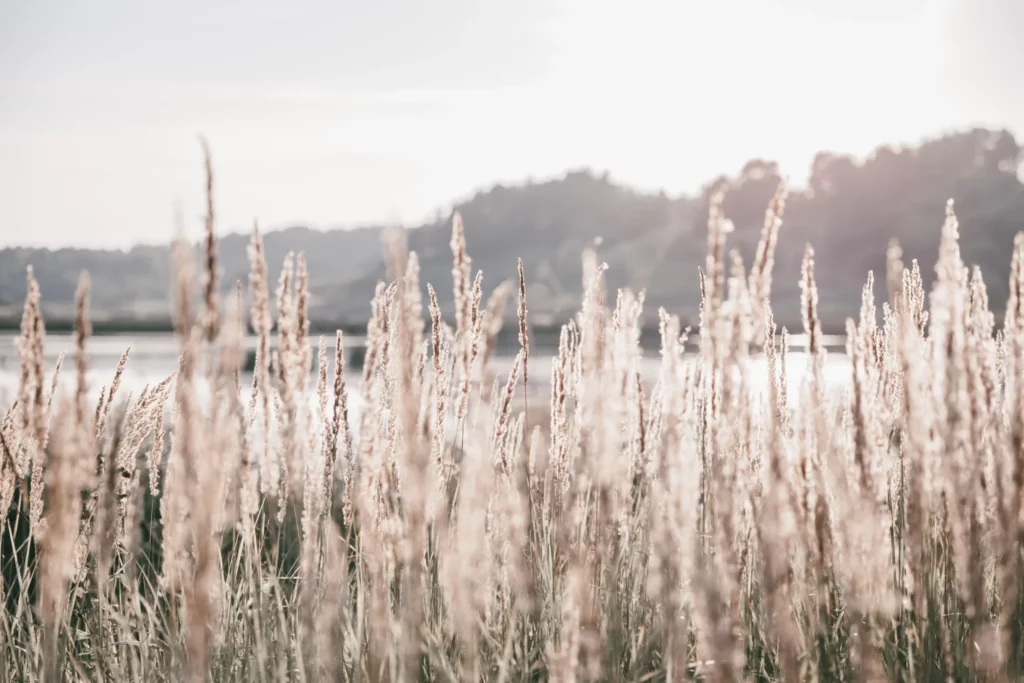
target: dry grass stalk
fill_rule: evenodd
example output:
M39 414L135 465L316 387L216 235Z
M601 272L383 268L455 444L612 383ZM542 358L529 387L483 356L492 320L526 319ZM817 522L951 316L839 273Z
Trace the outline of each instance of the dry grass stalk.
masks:
M250 243L250 322L258 342L249 402L241 402L244 317L218 300L210 172L202 297L195 296L195 253L182 242L176 247L174 316L181 349L178 371L122 401L126 355L93 409L87 384L88 278L82 276L76 298L75 390L63 394L42 379L43 326L36 289L27 296L18 398L0 421L1 679L262 680L618 680L1016 680L1024 666L1024 572L1019 554L1024 541L1024 236L1015 242L1007 315L998 330L981 273L963 264L955 214L949 205L934 286L927 297L919 266L891 245L885 274L888 293L879 324L870 274L858 318L848 320L844 392L830 386L812 250L806 249L800 280L809 369L793 368L786 329L777 332L769 297L784 190L772 200L752 270L725 249L728 231L719 196L712 202L701 306L701 353L689 354L679 318L660 310L661 366L652 385L640 344L644 295L622 290L609 309L603 266L592 251L584 255L584 298L578 318L563 327L552 366L546 433L515 409L515 395L538 359L527 338L525 264L518 263L519 355L502 381L490 365L510 283L498 286L484 308L481 275L473 281L461 217L453 218L454 335L445 325L436 291L427 283L430 337L425 339L419 262L400 238L389 245L392 282L376 287L358 396L345 377L345 338L336 333L333 384L326 339L319 342L319 373L312 397L308 276L301 253L286 259L277 294L277 349L272 349L268 275L258 230ZM163 465L165 404L170 401L171 445ZM143 457L149 472L148 498L140 478Z

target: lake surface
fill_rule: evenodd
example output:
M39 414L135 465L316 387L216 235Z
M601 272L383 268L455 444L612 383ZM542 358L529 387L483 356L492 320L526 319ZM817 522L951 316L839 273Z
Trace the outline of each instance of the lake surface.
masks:
M123 397L129 392L137 394L147 385L159 382L176 370L180 351L179 342L172 334L154 333L99 336L91 338L88 343L90 366L88 376L91 392L97 396L100 388L111 381L120 357L127 348L131 349L122 380ZM0 334L0 406L8 406L17 392L20 370L20 361L15 344L17 334ZM63 352L67 354L61 377L62 387L72 386L74 373L72 356L74 345L71 335L47 335L45 350L47 374L51 374L59 355ZM841 345L845 340L839 337L829 337L825 342L830 346L825 369L826 380L831 388L840 389L847 384L850 370ZM804 375L807 363L807 355L800 350L803 342L802 336L792 335L787 369L791 387L790 396L796 400L799 392L795 390ZM531 384L542 390L549 384L554 349L536 349L530 359ZM652 384L658 379L660 359L655 348L643 359L641 371L645 380ZM750 367L751 377L755 390L765 387L768 378L766 363L756 356ZM509 371L514 360L510 355L495 358L493 365L502 377ZM357 371L347 374L347 383L353 395L358 389L362 374ZM334 361L334 337L328 337L328 357ZM360 346L364 340L346 337L346 346ZM250 350L255 349L256 339L249 336L245 346ZM311 339L315 368L318 339ZM251 374L246 373L242 384L251 383Z

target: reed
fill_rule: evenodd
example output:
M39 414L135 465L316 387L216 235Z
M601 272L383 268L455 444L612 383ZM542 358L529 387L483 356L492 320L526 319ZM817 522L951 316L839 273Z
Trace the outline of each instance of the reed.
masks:
M1014 245L1008 314L997 328L981 272L962 263L954 206L947 206L935 286L926 294L919 266L890 244L881 311L868 273L859 318L847 321L847 384L827 387L812 246L807 246L799 277L809 365L794 385L786 331L776 329L770 300L775 246L784 237L784 188L768 206L760 245L750 272L728 246L729 226L719 200L712 201L702 288L700 353L690 354L678 319L661 310L661 371L652 385L640 373L643 293L618 292L613 307L596 254L583 254L584 296L578 317L563 328L546 389L536 376L538 350L530 347L525 266L518 261L518 282L497 285L484 307L482 274L473 278L467 233L458 214L452 224L454 326L444 321L433 286L421 290L419 262L398 233L389 242L390 281L376 287L364 373L354 383L346 373L340 331L333 363L320 339L318 376L313 380L305 257L294 253L284 263L273 312L261 234L252 232L248 302L220 297L212 163L206 151L207 219L201 255L181 241L175 251L175 319L182 352L177 372L133 397L119 391L128 351L93 409L88 406L89 276L82 274L76 298L74 387L65 393L44 363L45 325L31 268L22 329L20 390L0 423L0 680L398 681L1013 681L1024 674L1024 235ZM510 373L493 368L493 343L514 287L520 348ZM252 385L240 386L244 325L259 339ZM768 369L763 389L753 383L758 362ZM350 411L355 390L367 409Z

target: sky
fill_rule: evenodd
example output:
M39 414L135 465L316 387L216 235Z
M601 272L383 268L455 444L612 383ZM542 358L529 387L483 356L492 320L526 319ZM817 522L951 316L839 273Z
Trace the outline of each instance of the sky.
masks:
M302 224L321 228L370 223L418 224L455 201L493 184L548 178L585 165L639 189L688 194L718 174L737 172L750 157L773 158L799 184L819 149L863 155L882 143L907 143L973 125L1004 127L1024 136L1024 91L1018 66L1024 59L1024 3L1019 0L578 0L294 0L179 0L162 4L127 0L0 0L0 245L125 247L167 241L174 233L175 207L180 207L190 235L200 231L204 182L198 134L207 137L213 152L219 232L249 229L255 220L266 229Z

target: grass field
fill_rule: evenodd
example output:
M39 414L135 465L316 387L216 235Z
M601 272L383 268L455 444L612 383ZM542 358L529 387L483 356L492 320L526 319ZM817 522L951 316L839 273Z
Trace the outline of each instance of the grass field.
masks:
M678 681L1013 681L1024 674L1024 237L1015 242L1006 320L997 332L980 272L961 263L954 207L948 207L934 289L926 295L917 263L905 266L895 243L877 295L868 277L860 319L847 323L849 382L841 394L826 387L812 249L806 251L801 279L809 368L796 383L787 371L786 331L775 330L770 305L773 257L786 199L781 191L768 207L758 256L748 269L726 247L727 223L712 203L702 287L700 352L684 355L679 320L661 313L661 379L651 388L639 379L642 294L606 292L596 254L584 253L584 297L577 320L565 327L549 377L532 373L525 282L505 284L485 303L458 215L452 233L455 320L442 321L432 289L422 298L417 262L397 233L387 245L392 282L377 288L360 386L346 387L342 356L313 373L303 255L287 260L273 302L259 234L253 233L248 293L221 299L211 198L202 253L177 245L175 317L182 350L178 372L136 396L124 396L115 375L95 405L88 385L89 285L83 274L76 306L76 349L63 371L76 376L74 392L55 392L57 368L43 367L45 327L31 270L20 344L22 367L19 396L2 417L0 450L0 681ZM506 303L517 308L522 348L510 373L497 375L489 364ZM241 342L247 327L261 339L252 387L240 387ZM751 391L749 367L766 361L771 379L763 391ZM358 420L348 418L349 391L368 404ZM531 385L546 386L547 405L531 406Z

